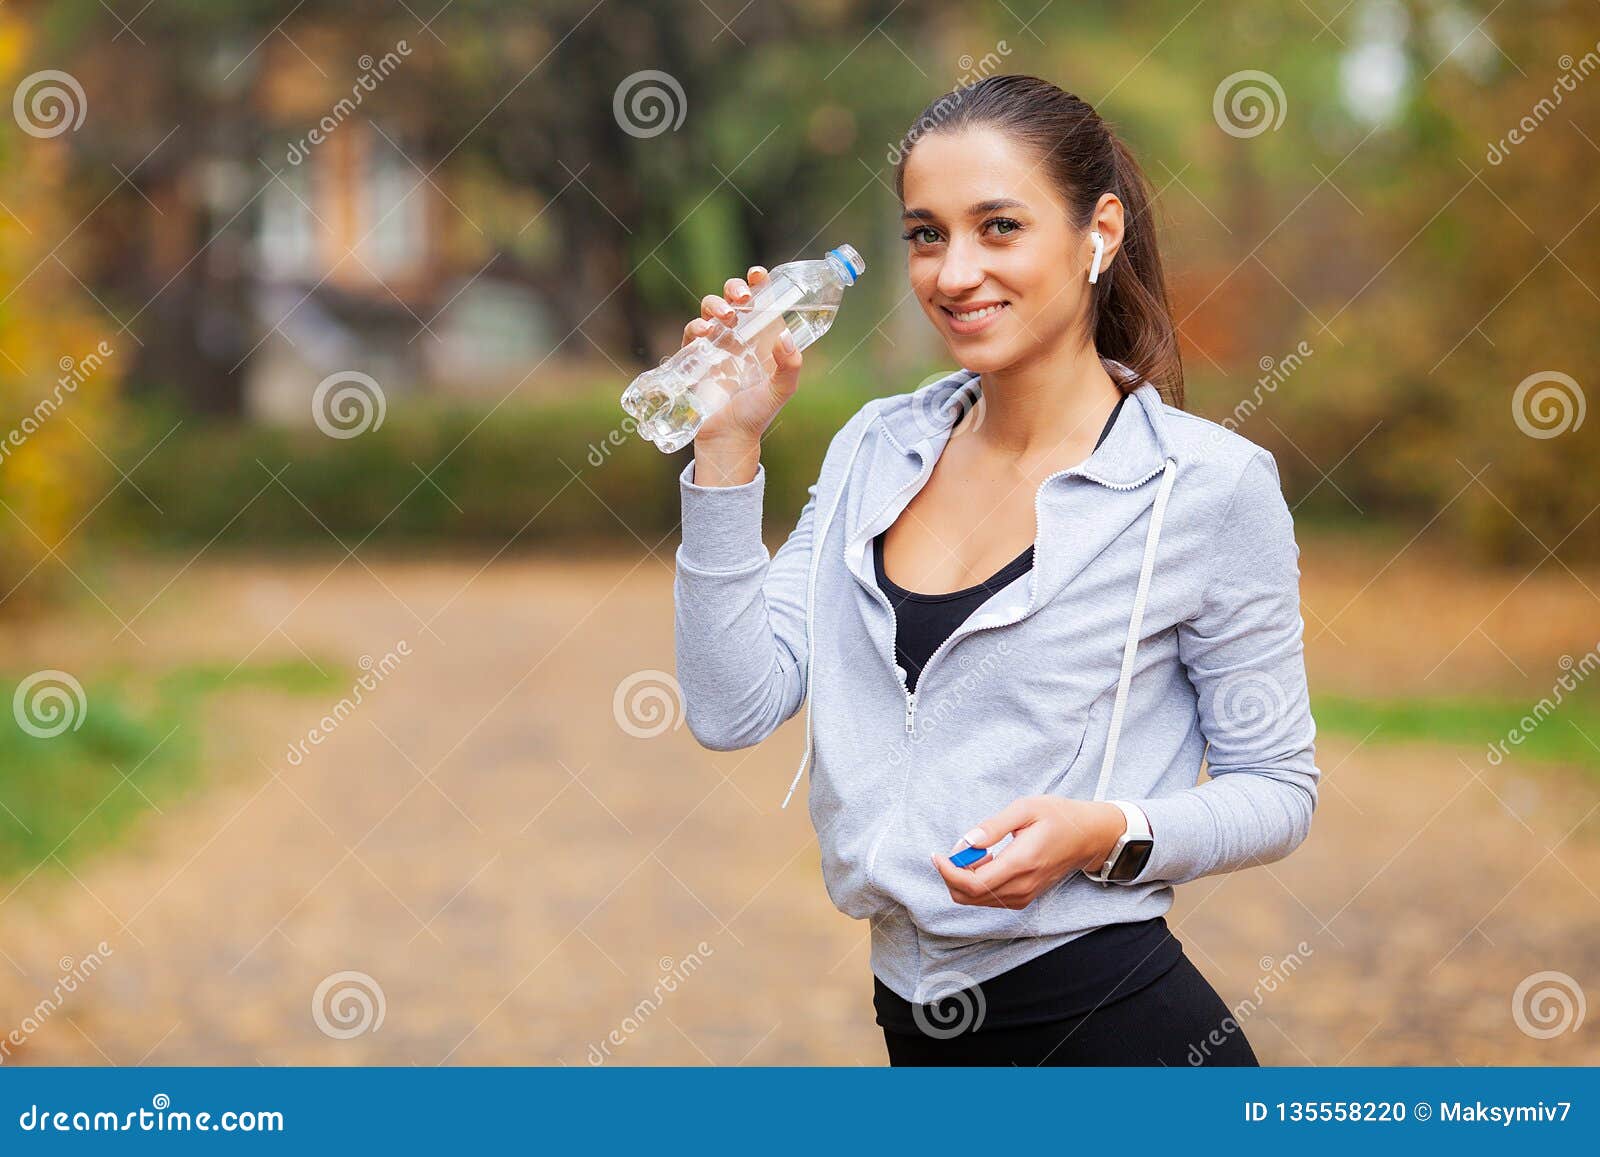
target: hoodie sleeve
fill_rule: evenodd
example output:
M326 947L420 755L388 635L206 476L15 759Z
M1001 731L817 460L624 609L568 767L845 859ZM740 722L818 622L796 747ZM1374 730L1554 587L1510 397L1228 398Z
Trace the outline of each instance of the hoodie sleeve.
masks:
M761 536L765 478L764 463L748 484L723 487L701 486L693 482L693 460L681 472L682 541L676 556L675 629L677 673L689 730L704 747L720 751L742 749L760 743L801 708L806 684L806 609L818 484L811 485L794 529L775 555L769 555Z
M1160 881L1175 883L1284 858L1308 836L1321 773L1314 764L1314 728L1303 656L1303 619L1300 611L1298 549L1274 457L1259 448L1246 465L1216 532L1213 575L1196 616L1178 625L1179 654L1197 694L1200 727L1207 741L1208 780L1177 793L1136 802L1149 817L1155 839L1151 859L1133 884Z

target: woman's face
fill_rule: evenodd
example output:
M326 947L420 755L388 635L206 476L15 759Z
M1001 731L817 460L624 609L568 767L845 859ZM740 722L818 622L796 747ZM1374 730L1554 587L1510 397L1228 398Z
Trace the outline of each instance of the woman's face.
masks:
M1077 340L1089 293L1087 231L1072 228L1067 206L1037 158L997 130L983 128L931 133L917 141L905 163L903 185L909 280L914 293L959 365L980 372L1002 370Z

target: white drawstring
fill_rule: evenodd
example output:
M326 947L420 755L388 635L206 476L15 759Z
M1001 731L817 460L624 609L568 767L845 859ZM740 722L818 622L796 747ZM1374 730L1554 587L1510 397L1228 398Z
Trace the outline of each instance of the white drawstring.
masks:
M808 765L812 751L812 684L816 665L813 626L813 611L818 570L829 530L843 497L853 464L877 416L865 422L842 474L834 501L820 532L812 538L812 556L808 584L806 608L806 738L804 755L791 783L780 810L786 809Z
M1124 649L1124 654L1105 753L1094 797L1095 802L1105 798L1122 724L1133 668L1166 502L1174 480L1174 461L1168 457L1163 468L1163 477L1153 506L1142 565Z

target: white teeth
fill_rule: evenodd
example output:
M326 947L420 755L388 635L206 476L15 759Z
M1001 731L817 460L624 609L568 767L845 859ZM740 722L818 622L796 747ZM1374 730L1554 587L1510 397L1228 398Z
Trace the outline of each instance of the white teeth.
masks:
M1004 308L1004 303L1001 303L970 312L956 312L952 315L958 320L965 322L977 320L995 313Z

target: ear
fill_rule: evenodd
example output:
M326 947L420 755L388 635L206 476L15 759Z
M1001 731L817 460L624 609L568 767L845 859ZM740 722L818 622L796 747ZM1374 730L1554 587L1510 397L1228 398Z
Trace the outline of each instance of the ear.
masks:
M1104 252L1101 263L1101 277L1112 266L1114 257L1120 250L1125 231L1124 206L1115 193L1105 193L1099 198L1088 227L1089 231L1099 231L1104 242ZM1085 269L1092 256L1092 244L1085 233Z

